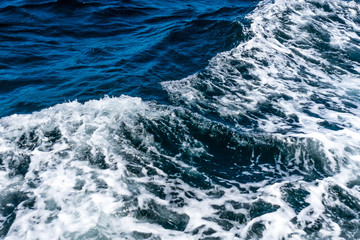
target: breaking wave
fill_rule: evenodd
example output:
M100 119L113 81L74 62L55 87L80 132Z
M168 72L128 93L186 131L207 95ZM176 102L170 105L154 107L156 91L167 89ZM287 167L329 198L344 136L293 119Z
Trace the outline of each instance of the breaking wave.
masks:
M360 181L358 177L360 158L360 4L354 1L336 1L310 0L294 1L276 0L261 2L254 12L247 16L251 23L246 33L248 37L234 49L216 55L204 70L181 80L161 83L173 104L168 105L144 101L140 98L125 96L93 100L83 103L73 102L61 104L27 115L14 115L0 119L0 236L7 239L72 239L308 239L360 239Z

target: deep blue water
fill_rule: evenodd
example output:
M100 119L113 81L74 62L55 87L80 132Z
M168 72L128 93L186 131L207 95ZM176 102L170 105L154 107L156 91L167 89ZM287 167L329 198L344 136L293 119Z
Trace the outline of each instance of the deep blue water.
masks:
M193 1L136 0L110 1L90 0L81 2L68 0L1 0L0 5L0 239L139 239L166 240L199 239L204 240L267 239L360 239L360 1L335 0Z
M163 81L181 79L206 67L209 59L218 53L235 47L244 37L244 16L254 9L257 1L230 1L87 1L82 4L65 4L52 1L1 1L0 6L0 87L0 116L6 116L15 113L27 113L57 104L77 99L82 102L91 99L99 99L106 95L113 96L127 95L140 97L146 100L156 100L163 103L167 103L167 97L159 83Z

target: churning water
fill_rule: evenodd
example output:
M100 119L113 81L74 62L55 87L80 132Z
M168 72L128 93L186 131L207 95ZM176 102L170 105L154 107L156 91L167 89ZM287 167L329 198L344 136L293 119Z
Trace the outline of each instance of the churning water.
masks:
M18 0L0 2L0 82L1 86L0 157L0 237L6 239L360 239L360 2L342 0L202 1L91 1L85 3Z

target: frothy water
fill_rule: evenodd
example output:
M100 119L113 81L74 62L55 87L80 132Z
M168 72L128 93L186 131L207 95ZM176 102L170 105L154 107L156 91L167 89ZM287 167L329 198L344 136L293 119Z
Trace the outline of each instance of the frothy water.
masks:
M0 215L0 236L7 239L87 239L354 239L360 238L360 181L358 174L360 167L360 4L354 1L332 1L312 0L294 1L277 0L261 2L253 13L247 16L251 24L246 33L248 37L238 46L213 58L206 69L182 80L162 82L162 86L167 92L173 105L163 105L138 98L125 96L92 100L82 104L75 101L58 105L27 115L14 115L0 119Z

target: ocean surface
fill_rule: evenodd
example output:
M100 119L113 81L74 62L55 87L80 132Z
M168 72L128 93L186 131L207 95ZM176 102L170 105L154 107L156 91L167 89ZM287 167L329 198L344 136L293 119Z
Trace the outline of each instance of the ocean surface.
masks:
M338 0L196 0L190 1L166 0L84 0L80 2L68 0L0 0L0 239L150 239L154 240L189 239L360 239L360 1Z

